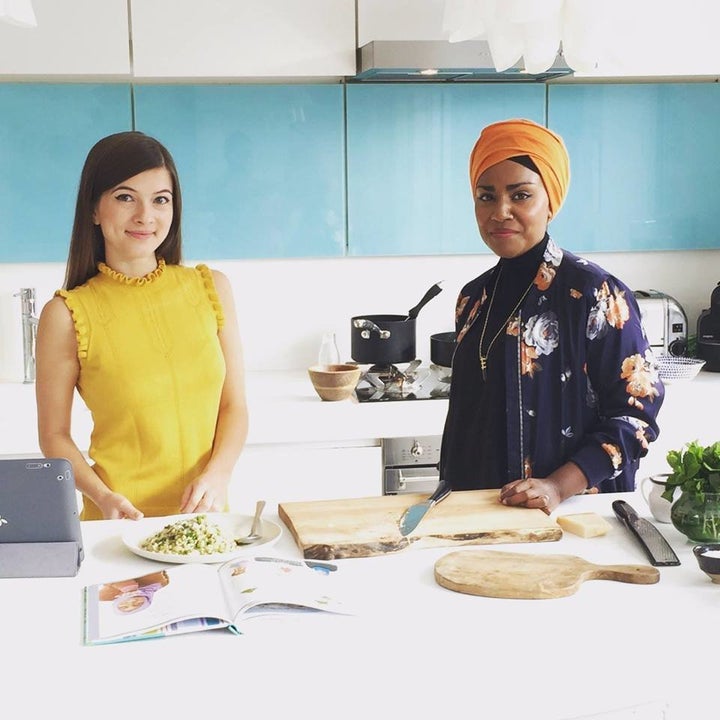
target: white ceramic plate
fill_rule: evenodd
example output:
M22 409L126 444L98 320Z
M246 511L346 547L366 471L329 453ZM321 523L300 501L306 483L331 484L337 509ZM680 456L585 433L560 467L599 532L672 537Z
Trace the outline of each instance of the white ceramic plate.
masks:
M274 522L261 519L261 539L251 544L238 546L231 552L227 553L182 555L162 553L145 550L140 546L143 541L167 525L192 517L188 514L148 518L137 521L129 521L129 526L122 536L122 540L126 547L139 556L167 563L220 563L239 556L256 554L259 548L266 548L277 542L283 532L281 526ZM226 513L206 513L209 522L216 523L234 537L242 537L249 534L252 521L252 515Z

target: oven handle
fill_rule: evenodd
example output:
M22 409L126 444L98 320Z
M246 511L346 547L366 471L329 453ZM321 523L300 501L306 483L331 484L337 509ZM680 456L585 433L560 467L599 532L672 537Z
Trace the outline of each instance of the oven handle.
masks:
M436 487L440 480L439 471L437 466L414 466L407 468L386 468L384 480L384 494L391 494L421 492L431 491Z

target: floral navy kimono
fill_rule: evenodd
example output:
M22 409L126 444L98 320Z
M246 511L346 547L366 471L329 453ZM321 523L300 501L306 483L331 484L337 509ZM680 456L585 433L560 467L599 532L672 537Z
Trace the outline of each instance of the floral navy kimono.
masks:
M496 266L464 286L456 307L457 348L453 360L450 400L442 443L441 474L454 489L498 488L518 478L545 477L569 460L576 464L588 478L588 485L606 492L633 491L639 461L659 432L656 420L665 392L657 373L656 362L640 320L639 310L631 289L596 265L562 250L548 236L519 258L501 259Z

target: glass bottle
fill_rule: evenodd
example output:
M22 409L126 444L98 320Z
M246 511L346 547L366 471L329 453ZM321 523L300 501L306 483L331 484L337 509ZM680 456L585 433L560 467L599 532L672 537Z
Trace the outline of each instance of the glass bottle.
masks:
M318 355L318 365L325 367L340 363L340 356L334 332L326 332L323 335Z

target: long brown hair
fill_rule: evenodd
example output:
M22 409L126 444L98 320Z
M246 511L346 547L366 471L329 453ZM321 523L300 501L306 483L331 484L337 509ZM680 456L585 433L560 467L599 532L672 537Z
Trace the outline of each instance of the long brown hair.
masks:
M168 170L172 180L173 219L167 236L155 253L169 264L179 264L181 260L181 212L182 206L180 184L175 164L168 150L157 140L139 131L128 131L114 134L101 139L91 149L86 159L80 179L65 279L65 289L69 290L81 285L97 273L97 264L105 261L104 241L100 227L93 223L93 214L101 195L129 178L147 170L164 167Z

